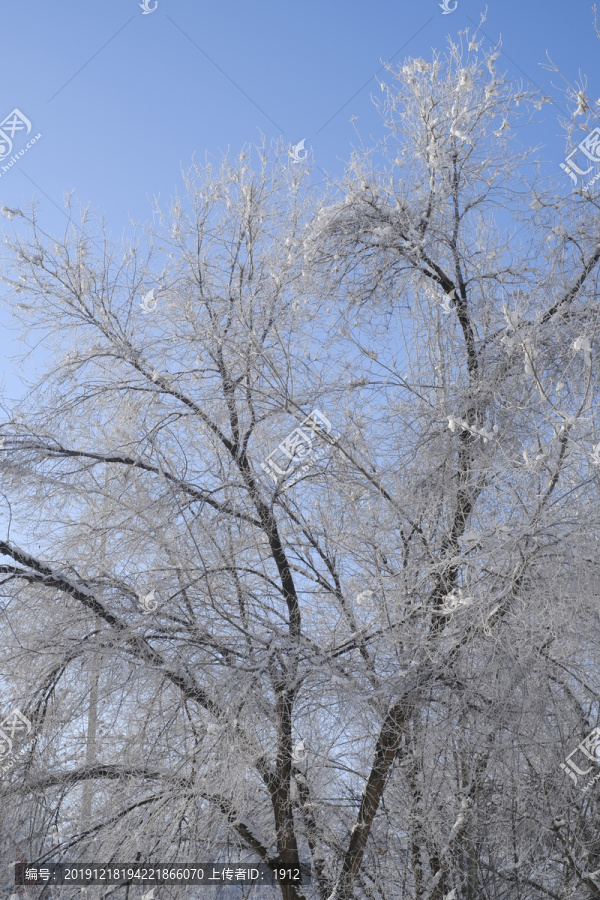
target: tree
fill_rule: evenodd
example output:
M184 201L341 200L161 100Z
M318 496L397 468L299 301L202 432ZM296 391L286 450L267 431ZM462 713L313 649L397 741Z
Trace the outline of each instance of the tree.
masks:
M344 183L325 197L310 187L310 171L259 147L257 172L246 157L189 172L184 196L132 245L119 250L84 215L61 242L43 233L36 210L12 223L11 270L4 276L29 334L40 336L52 361L18 409L6 409L0 467L4 502L2 657L6 696L33 725L29 750L0 783L5 826L33 860L143 860L243 860L312 873L309 885L279 885L284 900L300 897L422 900L599 896L597 800L572 788L559 764L598 720L598 533L595 405L600 239L596 193L583 188L563 198L562 185L544 185L530 153L512 147L511 130L541 100L496 73L497 48L479 55L475 41L398 68L381 109L390 134L380 146L354 156ZM98 703L87 716L96 665Z

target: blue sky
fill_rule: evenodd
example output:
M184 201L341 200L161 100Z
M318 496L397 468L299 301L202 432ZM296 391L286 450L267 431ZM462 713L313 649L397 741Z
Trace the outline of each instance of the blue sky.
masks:
M474 0L459 0L455 12L444 16L437 0L419 2L314 0L208 3L185 0L159 0L154 12L144 15L137 0L104 0L96 3L66 0L59 3L0 0L3 77L0 87L0 120L17 107L32 121L32 134L43 135L0 179L0 204L25 209L35 196L40 202L40 218L45 231L59 234L64 229L63 194L75 189L75 198L105 218L113 240L131 232L130 216L140 222L150 220L153 195L165 202L181 187L180 169L229 149L235 155L245 142L260 142L260 134L294 145L304 138L314 157L314 180L341 175L352 149L359 142L355 126L366 145L384 132L370 97L381 93L375 76L384 61L400 62L408 56L430 58L433 48L444 51L448 36L478 23L485 5ZM556 173L565 153L557 116L568 111L558 90L560 79L542 68L547 51L569 81L577 80L580 72L588 77L588 95L600 98L600 42L592 29L592 0L569 2L490 2L482 32L494 42L501 36L504 50L497 67L556 98L556 103L544 105L523 140L532 145L541 143L546 171ZM20 351L7 310L0 310L0 372L10 398L22 391L11 358ZM0 229L10 227L6 219L0 220ZM25 144L18 135L15 150Z

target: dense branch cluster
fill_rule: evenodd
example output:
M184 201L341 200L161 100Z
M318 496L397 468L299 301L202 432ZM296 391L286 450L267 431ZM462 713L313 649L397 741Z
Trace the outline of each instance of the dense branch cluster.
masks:
M559 764L598 721L600 623L596 332L599 327L600 228L594 195L541 186L530 156L511 148L513 123L544 102L496 73L498 49L480 54L474 40L428 62L417 58L391 72L381 112L389 133L377 149L353 156L345 182L325 196L310 186L310 174L264 148L187 174L184 193L127 247L114 247L85 215L60 242L44 233L37 212L9 220L6 293L32 342L44 337L46 369L18 409L7 405L0 429L2 704L17 706L33 727L28 750L0 781L2 852L8 866L17 851L31 862L97 859L247 860L302 871L305 883L280 887L282 898L419 900L600 897L599 801L566 780ZM150 315L139 306L151 290L158 301Z

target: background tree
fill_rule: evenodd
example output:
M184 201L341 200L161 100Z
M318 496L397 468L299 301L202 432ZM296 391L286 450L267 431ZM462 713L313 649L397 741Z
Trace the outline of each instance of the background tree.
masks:
M595 792L579 793L558 766L598 719L598 536L595 402L600 244L596 193L583 189L563 199L563 185L545 185L530 153L513 144L512 131L542 101L496 72L497 49L480 54L474 40L394 70L381 110L389 133L380 146L353 156L345 182L325 196L310 188L309 171L259 147L255 171L246 157L189 172L185 192L136 243L119 250L85 217L59 241L45 234L36 213L11 222L9 296L30 335L41 340L52 361L18 409L6 409L0 467L4 510L2 650L3 695L34 723L28 751L0 781L5 841L17 839L31 860L243 860L313 872L310 884L280 887L283 898L441 900L600 896ZM167 888L164 896L184 896L186 888Z

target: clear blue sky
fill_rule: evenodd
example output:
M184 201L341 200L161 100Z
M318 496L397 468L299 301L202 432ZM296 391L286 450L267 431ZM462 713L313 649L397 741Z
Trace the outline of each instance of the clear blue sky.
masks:
M43 137L0 178L0 205L25 208L34 196L42 201L41 220L45 230L61 233L66 221L61 211L64 191L76 190L75 198L106 217L113 239L131 231L130 219L149 220L151 196L159 195L164 203L181 186L180 169L228 148L236 154L245 142L259 142L260 134L294 144L303 138L314 155L316 182L326 173L339 177L358 137L349 119L353 115L363 140L383 134L379 117L371 105L371 93L381 96L375 75L384 61L398 62L409 56L430 58L432 49L445 50L447 36L478 23L485 4L471 0L459 0L456 12L444 16L436 0L409 3L405 0L328 0L196 2L189 0L159 0L155 11L144 16L137 0L64 0L54 3L37 0L0 0L3 78L0 87L0 121L17 106L32 122L32 135L41 132ZM588 76L588 95L600 98L600 42L592 30L592 0L491 2L483 31L494 42L502 35L504 52L497 66L556 97L557 105L545 104L525 139L531 144L542 143L547 171L557 172L565 151L556 117L567 110L553 84L560 80L540 67L548 53L572 82L582 73ZM0 372L10 397L21 392L9 358L20 349L7 327L8 313L0 310ZM18 136L14 148L20 149L25 141ZM0 230L10 224L2 218Z

